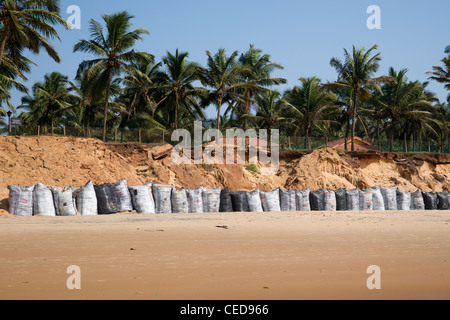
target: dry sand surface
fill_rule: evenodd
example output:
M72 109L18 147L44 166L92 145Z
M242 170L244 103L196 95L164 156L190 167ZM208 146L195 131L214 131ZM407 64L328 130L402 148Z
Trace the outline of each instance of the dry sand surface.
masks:
M450 212L426 211L428 212L308 213L266 213L262 214L242 213L225 214L151 215L122 214L92 217L9 217L0 219L0 299L76 299L223 300L230 300L371 299L450 299ZM367 267L377 264L381 270L381 290L369 290L365 284L368 278ZM66 269L72 265L80 266L81 273L81 290L68 290L66 283L69 276Z

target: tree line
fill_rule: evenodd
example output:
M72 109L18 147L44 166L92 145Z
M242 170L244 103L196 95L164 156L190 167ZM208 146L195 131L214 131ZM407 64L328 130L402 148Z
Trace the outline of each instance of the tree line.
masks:
M49 73L29 89L23 84L33 62L22 54L26 49L38 54L42 49L58 63L61 59L49 41L59 38L54 26L69 27L60 14L59 1L55 0L0 1L0 115L5 117L7 108L17 113L23 121L22 133L31 133L36 126L87 128L102 127L105 141L108 129L159 128L170 131L180 128L191 129L195 120L203 120L206 126L219 129L236 128L282 129L284 135L305 137L303 148L311 149L311 138L324 135L350 139L349 150L355 150L354 136L360 136L371 141L389 140L391 150L395 140L413 141L428 139L450 143L450 94L447 102L440 102L434 93L427 89L428 82L412 81L407 78L407 69L396 70L392 66L386 75L376 76L382 59L377 47L344 49L343 58L334 57L330 61L330 66L336 70L336 81L323 83L318 77L301 78L295 86L282 92L276 87L287 83L286 79L272 76L275 71L283 69L282 64L271 61L271 56L252 45L243 54L236 51L229 53L222 48L213 53L206 50L206 65L190 61L188 52L179 51L169 52L158 62L151 53L135 51L135 46L149 31L143 28L134 29L132 23L133 17L126 11L103 16L101 21L90 20L90 39L81 39L74 46L73 51L85 53L88 59L80 62L75 79L71 80L67 76L57 72ZM434 66L429 73L429 80L441 83L450 91L450 45L440 66ZM10 102L12 88L24 94L16 110ZM218 116L207 120L205 109L214 104ZM7 131L7 123L3 119L3 132Z

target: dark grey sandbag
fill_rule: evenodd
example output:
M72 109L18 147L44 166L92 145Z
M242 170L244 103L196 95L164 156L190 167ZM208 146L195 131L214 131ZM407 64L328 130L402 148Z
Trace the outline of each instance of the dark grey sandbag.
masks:
M260 195L260 191L261 190L257 189L251 192L247 192L247 200L249 208L249 212L255 212L259 213L264 211L263 210Z
M347 211L360 211L360 191L357 187L356 189L348 190L346 192L347 207Z
M98 201L96 195L95 188L91 180L86 185L76 190L74 193L76 201L76 206L77 210L81 215L85 216L98 215Z
M371 190L369 189L363 189L365 190L360 190L360 210L363 211L372 211L373 209L373 194Z
M153 196L153 184L154 183L150 182L146 184L139 186L130 186L128 187L131 197L133 205L134 210L138 213L151 214L155 214L156 212L155 204Z
M56 216L56 212L53 199L53 195L51 189L40 182L39 181L34 190L33 203L33 215L50 216Z
M230 191L228 187L221 191L220 200L220 205L219 210L220 212L229 213L233 212L233 208L231 198Z
M247 192L243 191L235 191L237 192L232 192L230 193L234 212L249 212L249 207L247 199Z
M414 191L416 192L411 193L411 210L425 210L425 206L423 196L421 190Z
M218 213L220 209L220 204L221 188L217 188L213 189L203 188L203 194L202 192L203 198L203 209L205 213Z
M371 188L368 190L372 191L373 201L373 210L376 211L383 211L387 210L385 208L384 199L381 191L381 187L380 186L376 186Z
M109 183L99 185L95 185L94 187L97 199L98 205L98 213L101 215L118 213L120 210L120 201L118 196L113 185Z
M204 213L203 202L203 187L198 187L194 189L186 189L188 204L189 209L189 213Z
M133 209L132 199L128 188L128 184L126 179L124 179L112 184L113 189L116 194L118 200L119 210L120 211L132 211Z
M172 191L174 188L174 186L168 185L154 184L153 187L153 194L155 202L155 210L157 214L161 214L172 213L172 206L171 199Z
M343 188L339 189L340 190L335 191L336 201L336 210L339 211L347 211L347 198L346 194L347 190Z
M33 200L35 185L25 187L21 187L17 185L8 185L9 193L9 213L18 216L33 216Z
M446 192L438 192L437 195L437 209L440 210L448 210L450 209L449 200L450 193Z
M437 210L437 196L436 192L432 191L433 192L422 192L423 197L425 206L425 210Z
M76 189L72 187L62 187L64 188L56 187L49 187L53 195L54 205L57 216L76 216L77 214L74 193Z
M336 199L336 195L334 191L330 190L324 190L324 210L327 211L336 211L337 209Z
M260 192L260 196L262 205L264 212L281 212L280 199L280 194L279 189L277 189L267 192Z
M310 200L311 210L314 211L325 211L324 196L325 198L325 190L323 189L319 189L321 190L312 191L310 194Z
M310 192L311 192L309 188L306 189L298 191L296 191L296 203L297 211L311 211L310 200Z
M171 200L172 204L172 213L187 213L189 212L189 208L187 194L186 189L183 188L177 191L174 187L172 190Z
M294 190L284 190L280 188L279 190L280 194L280 210L283 211L297 211L296 202L296 191Z
M397 210L398 206L397 201L397 189L399 189L395 186L390 186L392 187L381 187L381 192L382 194L385 207L385 210Z
M397 206L398 210L403 211L407 211L411 210L411 192L407 191L402 191L397 189Z

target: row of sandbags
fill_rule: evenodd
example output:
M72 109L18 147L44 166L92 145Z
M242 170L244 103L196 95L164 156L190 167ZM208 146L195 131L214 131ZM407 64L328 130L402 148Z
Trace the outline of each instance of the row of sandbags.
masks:
M449 210L450 193L423 192L419 190L412 192L401 191L396 187L375 187L362 190L356 189L350 190L340 189L336 191L323 189L314 191L307 189L298 191L294 190L287 191L280 188L267 192L256 190L251 192L241 191L232 192L227 188L210 189L202 187L191 189L176 189L175 186L149 183L139 186L129 186L125 179L112 184L94 185L91 180L84 186L80 188L68 187L48 187L41 183L27 187L13 186L7 186L10 190L10 214L26 216L36 215L51 216L73 216L78 214L85 215L112 214L124 211L130 211L134 210L139 213L179 213L252 212L309 211L357 211L380 210Z

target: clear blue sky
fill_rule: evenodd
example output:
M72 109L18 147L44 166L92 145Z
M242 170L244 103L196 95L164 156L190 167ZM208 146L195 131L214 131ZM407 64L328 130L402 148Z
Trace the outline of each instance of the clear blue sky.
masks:
M63 61L59 64L55 63L43 52L37 56L28 56L39 65L33 68L26 86L31 87L34 82L41 80L46 73L58 71L73 78L79 63L84 59L93 59L89 54L73 53L73 46L79 39L89 39L89 19L101 20L101 15L126 10L135 17L133 27L146 27L150 32L136 48L154 54L158 62L167 51L173 52L177 49L190 52L189 59L204 65L206 61L205 49L215 53L218 48L225 48L229 54L236 49L242 54L252 44L271 55L272 61L281 63L285 68L273 75L288 79L288 84L278 88L282 91L297 84L300 77L318 76L322 81L336 80L335 70L328 64L332 57L343 58L343 48L351 49L352 45L369 47L378 43L382 58L378 76L387 73L388 68L392 66L396 69L409 68L408 76L410 80L426 81L433 65L441 65L445 47L450 44L450 0L397 0L393 1L379 0L270 0L133 0L125 1L109 0L61 0L62 14L66 20L71 15L65 12L70 5L77 5L81 8L82 21L80 30L59 30L62 42L53 41ZM369 30L365 23L370 16L366 11L370 5L378 5L381 10L381 30ZM437 94L440 101L445 101L448 93L440 84L430 82L429 89ZM20 94L14 93L12 102L16 105L20 104ZM208 116L213 114L211 109Z

